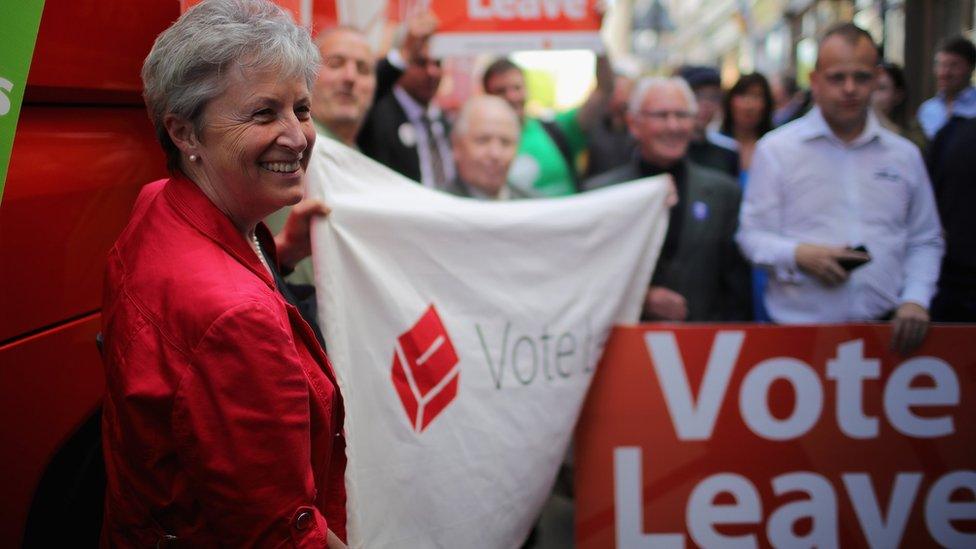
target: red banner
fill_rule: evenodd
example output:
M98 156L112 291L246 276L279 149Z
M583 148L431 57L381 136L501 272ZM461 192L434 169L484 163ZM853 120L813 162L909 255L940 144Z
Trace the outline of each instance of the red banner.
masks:
M434 56L462 55L481 53L503 53L521 50L557 49L578 49L603 50L599 35L601 19L595 8L596 0L469 0L461 2L453 0L431 0L429 5L441 23L430 47Z
M578 547L879 547L976 546L976 334L976 327L933 327L923 347L907 358L888 351L889 325L811 327L713 326L622 327L613 333L595 377L576 435L576 535Z

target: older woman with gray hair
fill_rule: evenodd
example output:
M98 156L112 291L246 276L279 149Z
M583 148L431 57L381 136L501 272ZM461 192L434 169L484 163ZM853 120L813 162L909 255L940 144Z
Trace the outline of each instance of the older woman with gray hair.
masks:
M282 234L274 238L259 220L284 206L298 203L303 197L303 179L314 141L309 92L320 60L306 30L297 27L285 12L266 0L203 0L159 36L143 67L144 97L173 177L147 185L137 200L130 221L109 254L103 313L107 391L102 422L108 481L102 544L112 546L343 546L345 519L343 407L332 368L312 329L282 291L279 268L309 254L308 219L328 212L322 203L305 202L296 207Z

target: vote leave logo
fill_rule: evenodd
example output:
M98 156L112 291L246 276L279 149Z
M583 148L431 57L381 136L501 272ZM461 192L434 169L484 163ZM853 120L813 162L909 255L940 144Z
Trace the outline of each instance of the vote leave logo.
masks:
M391 374L392 380L413 429L418 433L423 432L428 426L456 397L459 377L458 356L434 306L430 305L414 326L399 336L395 346Z

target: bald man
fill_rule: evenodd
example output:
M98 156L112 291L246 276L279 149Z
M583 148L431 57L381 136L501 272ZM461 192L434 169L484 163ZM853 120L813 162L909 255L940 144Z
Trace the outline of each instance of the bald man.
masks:
M325 31L317 37L316 42L322 58L322 64L313 87L311 113L318 133L337 140L355 149L356 137L362 126L372 102L376 86L375 59L365 36L359 30L349 27L340 26Z
M530 197L525 192L508 185L507 175L518 150L521 129L518 115L506 101L498 97L485 95L470 98L461 109L451 135L452 150L456 162L457 176L445 190L455 195L486 200L499 200Z
M372 102L376 84L375 61L372 51L362 32L352 27L338 26L324 31L317 36L315 41L323 61L312 90L311 114L317 135L339 141L352 148L356 148L356 137L363 124ZM298 298L310 302L309 308L314 308L313 289L313 269L310 257L297 264L286 278ZM286 207L266 218L265 223L276 233L282 229L292 207Z

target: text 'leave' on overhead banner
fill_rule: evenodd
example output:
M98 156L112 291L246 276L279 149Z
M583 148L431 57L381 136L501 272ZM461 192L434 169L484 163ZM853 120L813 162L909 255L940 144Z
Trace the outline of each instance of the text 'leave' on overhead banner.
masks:
M485 53L501 54L523 50L566 49L587 49L602 53L603 47L599 34L601 18L595 7L596 0L468 0L460 2L453 0L430 0L430 7L438 17L440 25L431 43L431 54L436 57Z

